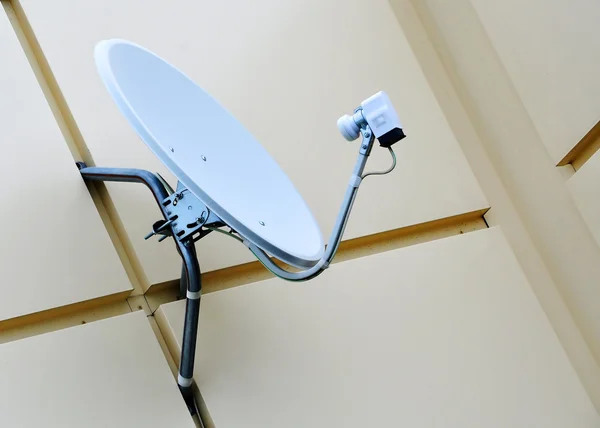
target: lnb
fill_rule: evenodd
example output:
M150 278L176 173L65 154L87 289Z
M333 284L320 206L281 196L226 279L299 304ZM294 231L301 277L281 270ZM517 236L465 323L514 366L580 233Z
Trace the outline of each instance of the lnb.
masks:
M345 139L349 141L354 141L359 137L361 130L365 129L367 124L382 147L389 147L407 136L404 133L398 116L389 98L385 92L380 91L362 102L352 115L345 115L339 118L337 122L338 128Z

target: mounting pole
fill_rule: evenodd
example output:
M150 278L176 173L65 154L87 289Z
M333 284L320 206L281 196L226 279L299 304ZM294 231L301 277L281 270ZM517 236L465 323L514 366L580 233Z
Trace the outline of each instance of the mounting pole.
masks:
M88 167L84 162L76 162L83 178L88 181L141 183L147 186L153 195L164 217L163 221L155 223L154 232L148 235L161 234L165 237L172 236L182 260L182 281L185 285L186 293L186 309L181 354L177 383L184 399L192 416L198 413L193 393L193 376L201 294L201 273L195 247L195 241L206 235L201 232L199 237L194 238L194 234L206 223L209 217L209 212L203 204L190 194L184 197L192 200L195 210L185 210L192 212L202 211L207 213L205 217L200 214L197 224L186 227L177 227L174 221L177 217L170 201L180 197L183 192L174 195L170 195L161 179L156 175L148 171L139 169Z

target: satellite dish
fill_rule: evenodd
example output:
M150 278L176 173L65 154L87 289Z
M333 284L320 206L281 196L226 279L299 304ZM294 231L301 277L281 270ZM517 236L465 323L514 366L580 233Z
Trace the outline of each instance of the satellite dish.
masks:
M292 183L267 152L237 120L186 75L152 52L131 42L114 39L97 43L95 50L95 60L100 77L120 110L147 146L179 180L175 190L159 175L140 169L91 167L82 162L77 163L83 178L92 181L136 182L145 184L155 197L164 219L155 222L147 239L154 235L161 235L160 241L172 236L183 263L181 286L186 298L186 309L178 384L192 415L198 413L192 390L195 349L201 293L201 274L194 243L209 233L217 231L238 240L249 248L263 265L278 277L292 281L310 280L323 272L334 257L341 240L360 184L366 176L387 174L395 168L396 159L391 146L405 137L401 124L390 100L383 91L368 98L350 115L345 115L338 120L338 127L345 140L352 141L363 135L357 158L333 232L326 247L315 219ZM364 169L375 139L390 152L393 161L390 169L364 174ZM303 270L290 272L273 262L271 256Z
M290 180L268 153L243 126L216 101L183 73L153 53L135 44L120 39L100 42L95 48L95 57L99 73L116 104L144 142L159 159L177 178L180 182L222 220L253 244L292 266L303 268L314 266L324 254L324 243L319 227L308 207Z

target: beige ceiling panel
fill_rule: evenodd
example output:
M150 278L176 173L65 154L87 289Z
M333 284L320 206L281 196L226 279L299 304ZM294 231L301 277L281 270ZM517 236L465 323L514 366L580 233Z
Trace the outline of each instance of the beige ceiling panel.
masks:
M0 389L0 426L25 428L42 427L54 428L83 427L89 428L122 427L191 428L195 426L180 393L159 345L143 311L133 313L1 345L0 346L0 374L3 380Z
M2 244L0 294L0 321L124 291L130 290L131 286L99 215L45 99L8 19L2 10L0 14L0 56L2 63L0 70L0 140L3 150L0 160L0 197L3 201L0 216L2 227Z
M357 153L358 143L348 144L337 132L336 120L378 90L386 90L394 102L409 137L396 146L400 163L392 175L367 180L359 194L346 239L487 208L487 203L386 0L366 2L358 0L332 2L287 0L235 1L185 1L131 0L117 4L97 2L22 0L23 9L97 165L146 168L152 171L166 172L118 112L98 78L92 57L94 44L106 38L124 38L143 45L176 65L213 95L256 136L289 175L312 209L326 238L332 229ZM109 187L130 239L152 284L179 276L179 264L172 246L142 240L158 214L145 188L122 184ZM253 260L245 248L213 235L199 246L204 270L211 270ZM390 161L386 150L376 149L370 169L388 168Z
M594 0L555 0L550 3L546 0L505 0L501 1L487 0L470 0L478 14L497 52L528 112L554 161L558 163L600 119L600 87L598 80L600 65L597 52L597 24L600 17L600 3ZM443 0L426 0L434 4Z
M327 273L308 283L294 284L275 279L205 295L202 304L195 377L216 426L239 427L384 427L393 426L462 428L597 427L600 420L499 228L493 228L332 265ZM183 325L184 301L161 305L157 316L162 328L178 346Z

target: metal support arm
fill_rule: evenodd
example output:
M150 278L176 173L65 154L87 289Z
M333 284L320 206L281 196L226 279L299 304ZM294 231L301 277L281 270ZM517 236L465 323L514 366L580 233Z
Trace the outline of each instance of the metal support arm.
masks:
M183 266L182 271L186 274L181 276L186 286L186 311L180 362L178 376L178 385L192 416L197 413L197 408L193 394L193 372L195 356L201 294L201 273L193 239L182 241L176 238L171 224L169 225L170 235L174 237L174 241L178 252L182 258ZM87 167L85 163L79 161L77 165L83 178L89 181L127 182L144 184L150 189L166 222L171 215L163 203L170 195L160 178L156 175L146 170L122 168Z
M274 263L264 251L253 244L245 240L244 243L267 269L277 276L285 280L297 282L310 280L321 274L329 265L335 256L340 244L354 202L363 177L363 172L374 142L374 137L369 126L365 124L361 129L361 132L363 137L357 160L339 213L334 228L322 259L314 266L306 270L298 272L292 272L284 270Z

